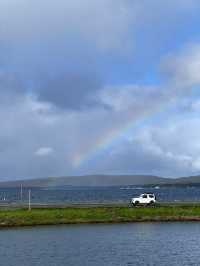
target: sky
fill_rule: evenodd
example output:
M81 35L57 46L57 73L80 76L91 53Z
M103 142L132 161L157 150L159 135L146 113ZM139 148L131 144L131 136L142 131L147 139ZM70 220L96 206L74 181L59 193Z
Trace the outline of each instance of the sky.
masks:
M195 175L200 173L200 17L200 2L196 0L170 0L166 1L154 0L42 0L0 0L0 180L54 176L97 174L147 174L168 177Z

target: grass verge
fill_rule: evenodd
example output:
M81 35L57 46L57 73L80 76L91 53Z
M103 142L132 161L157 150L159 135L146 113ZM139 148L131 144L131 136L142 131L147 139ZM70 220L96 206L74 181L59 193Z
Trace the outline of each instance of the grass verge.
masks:
M109 223L132 222L157 221L200 221L200 206L190 205L191 206L169 206L147 207L134 208L126 207L99 207L77 208L70 207L58 209L60 208L33 209L30 211L24 209L6 210L0 210L0 227L21 226L49 225L61 224L84 223Z

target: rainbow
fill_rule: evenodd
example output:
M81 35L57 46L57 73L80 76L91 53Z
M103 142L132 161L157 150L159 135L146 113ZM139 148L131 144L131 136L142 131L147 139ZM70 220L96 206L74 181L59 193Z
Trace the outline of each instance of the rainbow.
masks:
M73 167L79 167L85 162L95 157L103 151L110 147L114 142L119 140L120 138L128 133L128 131L134 129L137 124L141 124L146 118L153 117L156 113L156 118L160 114L164 112L173 103L171 100L176 98L183 97L181 90L172 84L168 84L168 87L173 89L167 90L166 91L164 87L160 87L160 93L156 97L152 98L150 102L148 102L148 93L144 103L146 100L149 108L142 108L138 111L134 110L134 106L129 106L124 110L115 113L115 126L113 128L112 126L101 135L96 138L94 143L93 143L85 150L77 152L73 158ZM111 126L112 122L113 117L111 119ZM151 95L154 96L154 93ZM117 121L120 123L116 123Z
M163 107L163 102L159 104L155 104L153 108L152 109L147 111L143 111L141 114L136 117L133 112L132 110L131 114L127 114L126 118L123 123L119 126L108 128L110 129L105 132L100 136L97 137L95 143L94 143L88 147L88 149L82 152L77 152L73 158L73 165L75 168L79 167L85 162L95 157L103 151L110 147L111 145L123 136L128 133L128 131L134 128L148 117L155 113L155 112L159 111L159 113L162 112L163 108L161 108L161 104Z

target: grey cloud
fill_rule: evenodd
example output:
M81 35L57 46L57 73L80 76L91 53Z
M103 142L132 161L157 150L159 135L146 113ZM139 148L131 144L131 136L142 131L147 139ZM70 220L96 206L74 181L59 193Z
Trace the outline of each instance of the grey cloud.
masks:
M50 105L49 107L38 103L33 99L24 97L22 101L6 105L6 107L0 104L0 119L1 123L0 140L0 164L1 172L0 176L1 180L5 178L25 178L54 175L58 174L63 175L70 171L71 167L68 157L69 144L66 138L67 134L68 124L63 119L62 122L57 124L57 114L52 114ZM42 147L51 147L52 150L55 149L55 155L54 153L50 156L36 157L34 153Z
M40 41L45 39L51 42L59 39L63 41L63 36L74 38L78 36L84 41L91 42L100 49L114 48L123 45L123 40L127 33L127 27L131 22L133 16L129 9L129 1L122 2L118 0L114 1L113 0L93 1L87 0L83 2L79 0L69 1L60 0L56 2L54 1L31 1L28 3L23 0L18 1L14 0L0 3L0 10L1 33L2 39L7 40L10 42L14 41L18 45L22 45L25 40L26 44L35 40L40 44Z
M69 72L64 75L58 78L52 79L54 80L49 80L44 84L37 90L38 100L45 101L52 103L56 106L67 109L77 109L75 110L81 109L87 107L96 103L94 98L90 96L95 94L97 90L101 89L101 82L95 74L91 73L83 74L85 73L71 73Z
M189 169L182 164L178 163L176 160L163 156L164 155L155 154L150 151L141 145L141 143L134 141L130 142L129 141L121 143L118 147L112 147L113 153L108 152L102 155L98 161L94 161L91 170L91 165L86 165L83 171L87 169L87 171L94 171L107 173L112 174L117 174L121 173L126 174L131 174L135 173L140 174L149 174L161 176L171 177L179 175L183 175L191 173L191 169ZM115 153L115 148L117 150Z
M2 72L0 74L0 104L3 105L14 103L17 101L21 101L21 99L28 91L25 86L21 79L16 75L14 73Z
M118 172L163 174L167 175L187 173L199 168L198 147L197 138L190 131L184 135L179 134L187 129L187 120L184 126L180 126L171 131L167 125L160 131L143 130L150 131L150 139L140 133L138 139L134 128L135 139L108 148L96 161L87 167L79 165L79 162L92 153L93 161L100 146L112 139L118 139L130 124L134 126L138 121L157 114L162 106L162 110L175 100L180 100L177 89L186 88L190 91L192 84L199 84L198 70L199 66L199 52L197 48L192 57L188 56L184 57L185 52L171 57L164 71L170 73L164 83L159 86L143 86L134 84L117 86L106 86L102 85L100 65L93 63L94 59L110 53L120 55L127 52L127 44L130 40L130 25L137 24L135 13L140 14L141 24L145 15L143 11L137 13L138 5L142 5L141 9L148 10L149 1L124 1L78 1L39 1L11 0L0 2L0 20L1 24L0 37L8 51L7 66L4 57L3 64L8 71L0 80L0 119L1 123L0 138L0 158L1 177L34 177L52 175L69 175L73 173L80 174L84 172ZM163 18L168 4L167 13L175 4L177 12L180 7L189 3L188 1L168 1L161 12ZM34 153L42 147L50 147L54 151L51 155L38 158ZM183 75L187 77L186 83L179 82ZM193 121L190 128L195 128L199 121ZM151 5L160 6L160 1L153 1ZM134 46L134 34L130 43ZM191 139L186 148L184 143ZM189 2L197 5L197 0ZM146 22L152 18L145 17ZM82 108L89 105L93 108ZM55 106L63 107L58 110ZM183 11L187 12L188 6ZM82 66L78 70L77 65Z
M67 107L74 109L94 103L94 92L100 89L102 66L98 63L102 56L107 56L114 55L118 57L123 56L132 55L129 49L134 50L138 29L141 29L142 25L155 21L156 25L158 20L164 23L160 17L161 13L164 17L173 10L173 18L177 19L177 14L181 16L199 6L198 1L175 1L169 1L165 4L160 4L158 0L150 2L145 0L141 1L100 0L92 1L88 0L83 2L79 0L71 1L32 1L18 0L9 0L0 2L0 36L1 44L6 47L0 55L3 66L16 72L22 79L25 83L31 81L33 93L37 94L39 100L44 101L48 101L60 107ZM11 86L13 91L23 93L27 90L27 84L23 84L19 90L16 85ZM159 10L152 18L147 11L151 8ZM66 74L63 74L63 69L67 69ZM24 86L26 90L21 89ZM77 65L80 66L78 70Z
M183 90L189 88L196 85L200 83L199 71L200 69L200 47L199 43L189 43L179 51L179 53L175 55L174 54L170 54L167 56L162 60L161 69L162 73L164 73L166 78L171 81L170 82L170 83L177 87Z
M12 177L13 169L15 169L15 177L31 177L51 175L58 175L77 174L93 172L123 172L146 173L171 175L170 171L179 174L189 172L189 166L193 169L198 169L198 157L195 148L194 137L190 131L181 137L179 131L184 132L188 121L185 121L184 126L177 126L175 130L171 131L168 125L161 127L160 131L145 128L141 131L150 133L144 136L141 132L134 132L134 139L111 147L107 151L88 167L74 164L79 156L84 156L96 149L101 140L116 132L121 133L127 122L134 122L138 119L150 114L154 114L159 105L159 98L157 103L155 97L149 98L142 97L138 87L133 86L129 86L128 91L124 92L123 88L118 88L114 98L113 90L117 88L107 88L102 97L109 102L112 108L105 109L101 106L79 112L63 110L57 112L51 104L39 102L35 99L30 97L24 97L23 101L5 106L0 105L0 116L1 124L0 139L3 140L6 134L7 140L8 148L2 146L0 164L2 177ZM53 155L39 158L33 154L42 147L51 147L54 151ZM184 154L178 144L174 145L173 139L176 140L179 138L180 147L185 148L185 139L191 139L193 145L188 145L189 149ZM151 93L156 89L151 88L139 88L146 91L143 95ZM190 126L191 129L199 122L193 121ZM173 126L177 124L177 121L172 122ZM144 98L146 104L143 105ZM124 102L128 104L120 104ZM10 166L12 163L12 170Z
M88 141L81 143L77 150L75 148L75 157L79 156L81 162L81 157L95 150L102 141L102 139L105 140L111 136L117 138L128 125L137 121L149 116L154 115L162 108L162 110L169 108L171 105L176 104L181 101L182 97L190 94L192 90L191 85L199 83L198 75L196 75L199 63L198 49L195 49L197 56L192 52L193 56L188 58L184 53L179 56L175 56L174 58L181 62L187 61L186 69L187 73L187 78L190 82L182 82L179 75L176 75L176 80L174 80L174 76L170 76L164 84L161 87L135 86L107 87L100 93L99 98L102 103L110 107L97 115L101 116L98 119L99 122L98 127L86 133L83 128L84 135L89 135ZM157 156L167 157L165 158L170 161L176 159L178 161L187 161L189 154L178 156L173 152L169 151L166 155L164 151ZM178 74L180 68L185 67L185 65L175 65ZM170 64L173 66L174 61L172 57ZM193 151L194 153L194 147L190 145ZM93 118L90 116L91 122ZM183 136L180 140L184 140ZM173 140L176 140L175 136ZM147 146L149 146L148 142Z
M195 149L194 146L198 144L198 138L194 138L193 130L189 128L187 131L183 131L180 127L188 125L189 120L184 120L180 124L176 122L173 135L171 131L171 124L165 123L160 127L158 128L154 125L151 127L146 127L141 130L134 132L134 137L130 140L122 140L108 150L101 154L100 159L92 162L94 169L97 169L97 172L103 172L112 174L123 173L130 174L132 173L157 175L169 177L181 176L185 176L198 173L200 169L200 161L197 149L199 153L199 145ZM86 164L84 170L89 169L91 170L91 162ZM197 121L190 122L190 126L197 126ZM187 139L188 145L185 147L185 139ZM173 145L176 141L177 145Z
M4 91L4 95L12 94L25 94L27 90L32 90L32 93L37 95L39 100L44 101L48 101L59 107L65 107L74 109L93 104L94 100L89 100L91 94L100 88L101 84L101 67L98 66L98 61L101 61L101 57L110 54L126 54L124 47L124 38L129 44L129 28L133 19L132 13L129 8L130 4L127 0L122 3L120 0L114 1L113 0L93 1L87 0L83 2L79 0L71 1L32 1L18 0L9 0L0 2L0 38L2 49L0 49L0 66L7 71L7 81L16 72L17 77L22 79L25 84L20 85L14 84L8 86L2 82L1 90Z

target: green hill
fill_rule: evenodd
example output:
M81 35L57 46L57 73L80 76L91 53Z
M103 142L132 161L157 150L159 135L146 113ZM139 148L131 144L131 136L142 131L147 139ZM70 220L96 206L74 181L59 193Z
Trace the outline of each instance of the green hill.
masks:
M111 186L142 185L171 185L175 184L179 185L190 184L200 184L200 176L195 176L176 178L165 178L156 176L148 175L87 175L83 176L75 176L57 177L53 177L34 179L29 179L12 181L12 180L4 182L0 182L0 187L17 187L21 185L21 184L25 187L40 187L75 186Z

